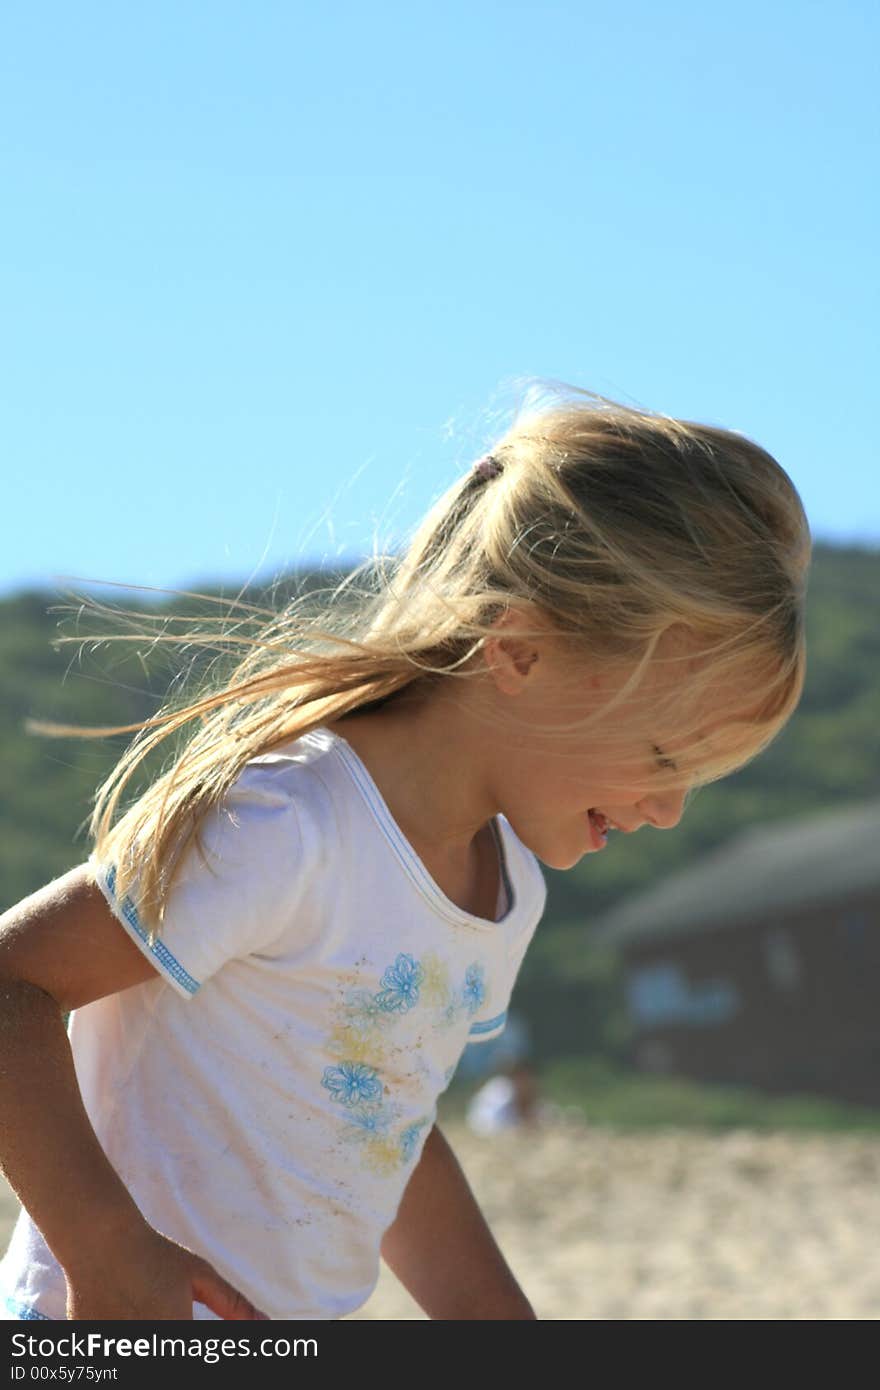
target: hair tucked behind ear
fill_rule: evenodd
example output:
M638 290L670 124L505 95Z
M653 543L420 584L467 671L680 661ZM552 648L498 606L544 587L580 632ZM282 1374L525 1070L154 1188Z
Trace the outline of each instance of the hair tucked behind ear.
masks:
M709 781L742 765L770 742L796 707L804 680L804 599L810 548L809 527L797 492L784 470L767 452L741 434L635 409L570 386L548 382L528 397L515 422L490 450L494 465L466 472L436 502L399 556L368 560L333 590L298 595L281 613L267 618L246 604L218 632L196 622L171 638L164 629L150 638L244 654L232 674L187 703L170 704L141 724L101 730L39 725L42 732L69 735L137 734L97 794L89 826L98 856L115 861L119 896L133 890L144 920L158 931L173 874L206 812L219 802L249 760L343 715L418 687L455 692L455 682L481 675L480 647L500 615L516 609L542 638L550 627L568 653L594 670L626 664L633 674L617 699L637 697L643 676L657 659L680 662L680 679L666 709L645 703L645 729L673 708L691 754L666 781ZM186 736L165 771L123 812L122 797L137 767L171 735ZM696 726L707 697L717 718L730 721L724 737L707 746ZM750 693L748 721L741 719L744 681Z

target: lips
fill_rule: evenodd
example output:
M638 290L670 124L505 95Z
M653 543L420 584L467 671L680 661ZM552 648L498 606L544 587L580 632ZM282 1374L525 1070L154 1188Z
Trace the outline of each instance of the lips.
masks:
M587 819L594 848L599 849L604 848L607 841L607 836L610 824L604 814L592 807L587 813Z

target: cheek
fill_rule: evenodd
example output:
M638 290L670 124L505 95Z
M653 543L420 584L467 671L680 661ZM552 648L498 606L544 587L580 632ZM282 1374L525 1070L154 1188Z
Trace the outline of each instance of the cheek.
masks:
M595 779L591 784L596 790L596 805L606 802L610 805L628 806L634 805L646 797L653 794L653 783L643 776L627 779L618 774L609 773L607 779Z

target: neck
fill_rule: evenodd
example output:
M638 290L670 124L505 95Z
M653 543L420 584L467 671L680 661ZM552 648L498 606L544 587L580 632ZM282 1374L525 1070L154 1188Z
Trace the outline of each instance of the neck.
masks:
M490 833L488 823L499 809L491 793L489 769L484 765L485 734L480 748L480 725L466 716L465 702L423 698L417 701L398 698L381 708L361 715L357 712L325 724L349 742L374 779L396 822L417 852L454 864L463 864L472 854L477 835Z

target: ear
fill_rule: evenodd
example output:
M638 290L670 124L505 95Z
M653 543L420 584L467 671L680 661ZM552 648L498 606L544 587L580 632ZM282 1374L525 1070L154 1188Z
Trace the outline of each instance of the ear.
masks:
M508 610L492 625L497 635L484 639L483 648L486 667L497 688L505 694L516 695L522 690L535 663L539 661L542 638L538 634L539 626L531 615Z

